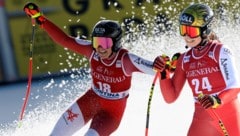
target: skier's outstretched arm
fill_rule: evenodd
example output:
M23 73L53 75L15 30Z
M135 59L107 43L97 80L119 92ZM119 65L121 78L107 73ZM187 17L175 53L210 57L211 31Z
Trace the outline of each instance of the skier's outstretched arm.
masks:
M42 29L44 29L53 40L60 45L69 49L73 51L86 56L86 57L90 57L91 54L93 50L91 44L91 42L86 40L83 40L69 36L57 26L52 22L45 17L41 12L39 7L36 4L32 3L27 3L24 7L24 11L27 15L33 19L35 19L37 23L38 24L40 25Z

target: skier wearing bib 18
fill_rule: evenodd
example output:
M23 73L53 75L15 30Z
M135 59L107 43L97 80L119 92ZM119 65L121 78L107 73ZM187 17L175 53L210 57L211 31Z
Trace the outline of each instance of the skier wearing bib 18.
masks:
M91 120L90 127L84 136L108 136L114 132L118 127L121 121L126 105L129 94L129 90L131 86L131 80L133 72L139 72L152 75L156 73L153 69L153 64L155 68L161 71L164 64L164 62L158 58L153 62L142 58L129 52L122 47L121 39L122 37L122 29L118 22L110 20L102 20L96 23L93 29L91 41L84 40L72 37L67 35L41 13L39 7L33 3L27 3L24 7L25 13L37 22L43 30L45 30L52 39L58 44L84 56L89 59L91 72L92 82L91 88L82 96L71 105L60 117L51 133L51 136L70 136L80 129Z

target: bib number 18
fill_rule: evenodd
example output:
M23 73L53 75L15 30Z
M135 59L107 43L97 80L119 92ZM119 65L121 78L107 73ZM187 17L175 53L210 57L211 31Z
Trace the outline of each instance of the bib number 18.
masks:
M98 85L100 90L101 90L105 92L111 93L111 86L109 84L100 82L97 82Z

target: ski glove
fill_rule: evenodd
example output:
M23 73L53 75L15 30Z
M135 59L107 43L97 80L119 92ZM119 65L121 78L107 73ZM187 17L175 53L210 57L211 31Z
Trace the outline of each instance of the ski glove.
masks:
M160 72L161 72L161 77L162 81L164 79L168 79L170 78L170 74L174 72L176 68L178 58L181 56L181 53L175 53L172 57L170 61L170 57L166 55L163 55L156 57L155 61L154 59L153 67L154 69Z
M211 108L209 107L213 108L217 108L221 103L221 99L216 95L210 96L212 95L206 95L201 93L200 95L199 93L198 100L202 107L204 107L206 109Z
M23 9L26 14L33 19L36 19L37 23L41 25L45 20L45 17L43 17L42 13L41 13L39 8L36 4L32 3L27 3L24 7Z
M170 79L170 74L171 64L170 57L165 55L160 56L162 57L165 63L165 66L163 71L161 71L161 79Z
M153 64L153 69L159 72L162 72L165 68L167 61L169 61L169 57L168 56L162 55L158 56L157 56L154 61ZM166 58L168 57L168 59Z
M174 72L176 68L177 62L177 61L181 55L181 53L176 53L172 56L170 64L170 70L169 68L170 72Z

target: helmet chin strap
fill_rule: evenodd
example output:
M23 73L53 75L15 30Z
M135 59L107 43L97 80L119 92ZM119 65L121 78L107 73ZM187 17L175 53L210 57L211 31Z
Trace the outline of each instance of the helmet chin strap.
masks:
M200 43L196 46L194 48L200 51L204 48L207 43L208 42L206 38L204 39L202 39Z

